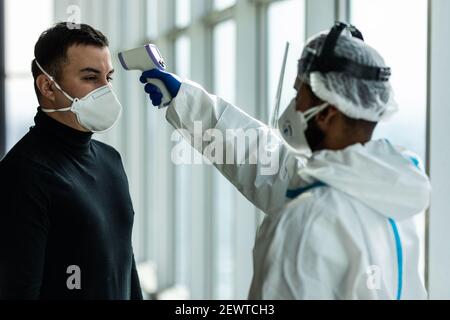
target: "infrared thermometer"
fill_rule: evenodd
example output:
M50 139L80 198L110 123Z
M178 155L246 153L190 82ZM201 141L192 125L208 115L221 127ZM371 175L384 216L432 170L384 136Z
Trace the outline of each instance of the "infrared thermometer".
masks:
M147 44L145 46L121 52L117 55L122 66L126 70L138 70L142 72L150 70L157 69L164 71L166 70L166 65L162 56L157 46L153 44ZM172 97L163 82L158 79L148 79L148 82L158 87L163 95L160 107L160 109L169 105L172 99Z

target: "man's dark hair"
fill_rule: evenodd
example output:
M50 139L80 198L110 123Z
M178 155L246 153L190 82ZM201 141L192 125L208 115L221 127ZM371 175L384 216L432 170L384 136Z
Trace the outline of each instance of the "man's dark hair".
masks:
M109 47L109 42L106 36L99 31L86 24L75 25L71 23L61 22L51 28L43 32L40 36L35 46L34 56L45 71L55 78L55 80L60 79L64 63L68 62L67 52L70 47L74 45L91 45L99 47ZM37 77L42 74L34 59L32 65L32 72L34 80L34 85L36 94L39 100L41 94L36 84Z

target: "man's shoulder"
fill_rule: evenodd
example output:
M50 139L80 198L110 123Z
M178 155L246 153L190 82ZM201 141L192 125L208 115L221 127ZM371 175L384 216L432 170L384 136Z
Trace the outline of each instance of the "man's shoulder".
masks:
M316 219L324 219L334 223L341 221L343 224L349 215L349 210L354 210L357 200L337 189L325 184L320 184L318 187L308 190L288 203L285 207L285 211L289 211L295 214L299 214L309 219L301 218L305 222Z
M361 201L338 189L331 186L326 185L322 187L312 190L313 196L310 200L312 202L311 209L319 213L317 214L325 219L340 224L354 223L354 219L361 209L369 210L361 203Z
M49 167L46 160L47 156L50 151L46 149L45 145L40 144L29 131L21 140L16 143L0 162L0 171L2 176L9 174L21 174L25 175L31 172L49 172Z
M8 152L5 156L0 162L1 166L16 164L22 161L27 158L34 159L39 156L39 148L33 136L29 133L28 133L20 139Z
M95 147L103 152L107 155L111 156L121 161L121 156L119 152L114 147L110 145L105 143L98 140L92 139L92 143L96 146Z

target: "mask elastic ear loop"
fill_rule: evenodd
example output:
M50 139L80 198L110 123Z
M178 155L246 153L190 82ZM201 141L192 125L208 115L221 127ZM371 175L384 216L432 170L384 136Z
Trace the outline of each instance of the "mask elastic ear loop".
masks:
M303 115L304 115L306 122L308 122L315 116L327 108L330 105L327 103L325 103L321 105L314 108L308 109L310 110L305 111Z
M45 75L52 81L55 85L70 101L74 102L76 100L73 98L64 91L54 79L54 78L47 73L42 67L37 60L36 58L35 60L36 64L38 67L43 73Z
M62 112L69 111L73 108L69 107L68 108L58 109L49 109L41 108L42 111L46 113Z

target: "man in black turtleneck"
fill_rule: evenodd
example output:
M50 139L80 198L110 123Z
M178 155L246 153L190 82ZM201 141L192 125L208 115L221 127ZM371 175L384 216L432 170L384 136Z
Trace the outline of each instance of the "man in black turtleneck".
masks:
M83 97L92 91L108 84L113 71L106 37L98 31L86 25L82 25L78 28L68 28L65 23L61 23L41 34L35 48L35 57L46 72L54 77L54 81L40 71L35 60L32 65L36 91L41 106L35 117L35 125L15 146L0 163L0 299L142 299L131 242L134 213L127 180L119 153L111 147L92 139L92 133L83 126L72 111L45 113L41 109L61 109L70 106L71 102L56 85L55 80L70 97Z

